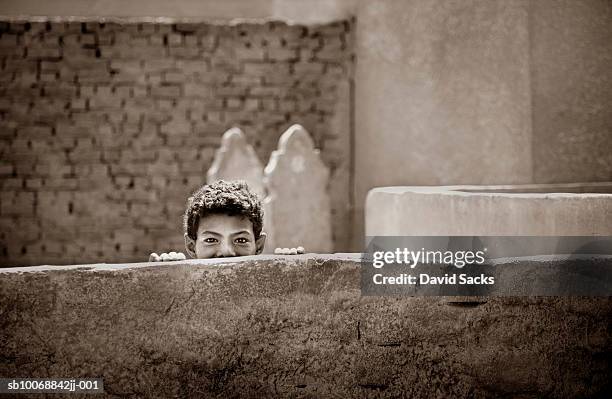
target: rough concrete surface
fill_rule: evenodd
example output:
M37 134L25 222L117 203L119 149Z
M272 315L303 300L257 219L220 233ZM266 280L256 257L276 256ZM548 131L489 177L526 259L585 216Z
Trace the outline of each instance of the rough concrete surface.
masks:
M611 298L400 298L360 297L359 283L359 257L355 254L332 255L264 256L217 261L197 260L158 264L98 265L2 269L0 273L0 374L4 377L102 377L108 397L380 397L603 397L611 393Z

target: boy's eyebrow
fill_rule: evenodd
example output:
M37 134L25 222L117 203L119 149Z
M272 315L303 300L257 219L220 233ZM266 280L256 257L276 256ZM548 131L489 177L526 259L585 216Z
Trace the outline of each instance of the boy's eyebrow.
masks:
M251 231L245 229L243 230L242 230L232 233L232 235L247 234L251 233L249 232Z
M221 236L222 235L218 233L213 231L205 230L206 231L202 231L201 234L209 234L217 236Z

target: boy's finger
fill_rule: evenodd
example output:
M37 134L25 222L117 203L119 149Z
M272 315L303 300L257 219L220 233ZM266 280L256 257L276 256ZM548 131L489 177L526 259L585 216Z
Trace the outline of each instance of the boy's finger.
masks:
M300 254L304 254L305 252L305 251L304 247L300 246L298 246L297 249L297 253Z
M159 255L156 253L151 253L149 257L149 262L158 262L160 259Z

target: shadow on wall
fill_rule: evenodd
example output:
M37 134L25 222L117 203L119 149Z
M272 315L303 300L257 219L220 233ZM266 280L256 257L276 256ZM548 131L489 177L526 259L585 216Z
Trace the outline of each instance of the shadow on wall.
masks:
M309 252L329 253L333 251L330 198L327 192L329 177L329 171L320 158L320 151L314 148L314 143L309 133L301 125L293 125L280 136L278 149L273 152L267 165L264 169L255 153L254 149L249 145L242 131L234 127L224 134L221 147L217 152L213 163L207 174L208 183L220 180L245 180L251 189L263 199L264 209L264 229L267 234L266 253L272 253L276 247L294 247L303 246Z

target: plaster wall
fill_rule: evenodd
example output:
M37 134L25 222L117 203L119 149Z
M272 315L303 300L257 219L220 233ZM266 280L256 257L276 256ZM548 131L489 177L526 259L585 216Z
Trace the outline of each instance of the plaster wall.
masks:
M544 183L582 181L599 181L612 180L612 112L610 106L612 100L612 3L594 0L574 1L557 1L546 0L531 2L531 84L533 108L533 159L534 181Z
M363 209L366 193L375 186L510 183L529 182L533 179L531 151L531 119L529 53L528 3L522 1L386 1L363 3L359 13L356 37L356 130L355 229L362 232Z

